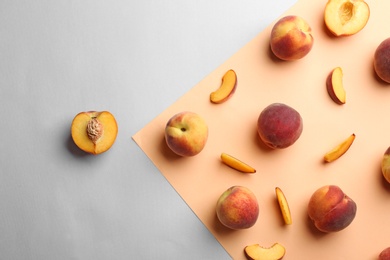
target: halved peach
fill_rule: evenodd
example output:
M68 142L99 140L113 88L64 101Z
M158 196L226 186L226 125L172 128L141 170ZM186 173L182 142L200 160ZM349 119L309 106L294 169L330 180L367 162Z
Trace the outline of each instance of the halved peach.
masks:
M330 74L328 75L326 83L327 89L329 95L335 103L340 104L345 104L346 100L346 92L343 85L343 72L341 67L336 67L336 68L332 70Z
M71 135L74 142L80 149L88 153L96 155L104 152L111 148L116 139L118 130L117 123L114 116L110 112L106 111L99 112L95 111L90 111L86 112L81 112L75 116L72 122L71 127Z
M334 161L340 157L347 152L350 147L354 141L355 139L355 134L353 134L351 135L341 143L331 150L325 154L324 158L325 162L330 162Z
M237 83L237 78L236 74L234 70L230 69L224 75L222 79L222 82L219 88L215 91L210 94L210 101L217 104L222 103L228 100L234 93L236 89Z
M243 249L247 257L252 260L261 260L265 259L270 260L277 260L282 259L285 254L286 250L285 250L284 246L278 243L274 243L271 247L265 247L258 245L260 244L255 244L247 246Z
M324 20L326 25L330 32L336 36L347 36L355 34L364 28L368 21L370 16L370 10L368 4L363 0L328 0L328 1L325 7L324 16Z
M278 187L275 188L276 195L284 221L286 225L288 225L292 224L292 219L290 209L286 198L282 190Z

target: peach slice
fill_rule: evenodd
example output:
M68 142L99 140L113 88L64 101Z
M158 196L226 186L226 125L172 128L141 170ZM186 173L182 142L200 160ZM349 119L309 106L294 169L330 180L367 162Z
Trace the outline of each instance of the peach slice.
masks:
M336 160L348 151L348 150L354 141L355 139L355 134L353 134L351 135L341 143L331 150L325 154L324 158L325 162L331 162Z
M286 198L282 190L278 187L275 188L276 195L280 208L285 224L288 225L292 224L292 219L290 209Z
M343 85L343 72L341 67L335 67L329 75L326 82L327 90L329 95L335 103L340 104L345 104L346 100L346 92Z
M260 244L255 244L247 246L243 249L247 257L252 260L261 260L265 259L270 260L278 260L283 258L285 254L286 251L284 246L278 243L274 243L271 247L265 247L258 245Z
M370 15L370 10L368 4L363 0L328 0L328 1L325 7L324 15L324 19L326 26L333 35L338 36L347 36L355 34L362 30L368 22Z
M104 152L111 148L116 139L118 130L117 123L114 116L110 112L106 111L99 112L95 111L90 111L86 112L81 112L75 116L72 122L71 127L71 135L74 142L80 149L88 153L96 155Z
M244 173L256 173L256 169L236 158L228 154L224 153L221 154L221 159L223 163L234 169L235 169Z
M237 83L237 78L236 74L234 70L230 69L223 75L221 86L215 91L210 94L210 101L217 104L222 103L228 100L234 93L236 89Z

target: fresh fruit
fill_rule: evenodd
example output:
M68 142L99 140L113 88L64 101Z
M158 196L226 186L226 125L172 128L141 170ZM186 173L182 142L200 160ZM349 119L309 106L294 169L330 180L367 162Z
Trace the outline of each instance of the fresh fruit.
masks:
M222 193L217 202L216 209L217 216L219 220L224 226L234 230L245 229L252 227L256 222L258 218L259 212L259 207L257 199L253 192L247 188L242 186L233 186L228 189Z
M271 49L275 56L282 60L291 61L300 59L307 55L311 51L313 44L313 37L311 33L311 28L307 22L302 18L298 16L290 15L282 18L276 22L272 29L270 39L270 45Z
M256 171L254 168L238 159L228 154L224 153L221 154L221 159L224 163L232 168L242 172L245 173L255 173Z
M370 10L368 4L363 0L328 0L324 12L324 19L326 26L333 35L338 36L347 36L355 34L362 30L366 25L369 19L370 15Z
M386 82L386 83L390 83L390 38L387 38L380 43L376 50L374 54L374 67L375 71L379 78Z
M284 220L285 224L289 225L292 224L292 219L290 209L286 198L282 190L278 187L276 187L275 190L278 203Z
M341 67L336 67L336 68L332 70L330 74L328 75L326 83L327 89L329 95L335 103L340 104L345 104L346 100L346 93L343 84L343 72Z
M106 111L99 112L95 111L89 111L87 112L81 112L76 115L73 120L71 126L71 135L74 142L80 149L88 153L96 155L104 152L111 148L115 141L117 136L118 130L117 123L114 116L110 112Z
M234 93L236 89L237 85L237 77L235 71L231 69L227 71L224 75L222 79L222 82L219 88L215 91L210 94L210 101L217 104L222 103L228 100Z
M165 130L165 139L168 146L173 152L180 156L188 157L196 155L202 151L206 144L208 137L208 127L204 119L199 115L195 113L187 111L185 111L176 114L169 119L166 125Z
M257 130L261 140L269 147L273 149L279 148L279 149L288 147L295 143L300 136L302 132L303 128L303 121L300 115L296 110L289 106L281 103L273 103L265 108L260 114L258 119L257 126Z
M383 250L382 251L379 255L378 260L390 260L390 247L388 247Z
M271 247L265 247L258 245L260 244L255 244L244 247L244 251L247 257L252 260L278 260L283 258L285 254L286 251L284 246L278 243L274 243Z
M353 133L346 139L341 143L325 154L324 159L325 162L332 162L338 159L339 158L348 151L355 139L355 134Z
M390 184L390 146L385 152L382 159L381 166L382 173L387 182L389 182Z
M315 191L312 195L309 201L308 206L308 214L317 229L323 232L336 232L344 229L351 224L355 217L357 209L356 203L341 190L338 186L332 185L328 185L320 188Z

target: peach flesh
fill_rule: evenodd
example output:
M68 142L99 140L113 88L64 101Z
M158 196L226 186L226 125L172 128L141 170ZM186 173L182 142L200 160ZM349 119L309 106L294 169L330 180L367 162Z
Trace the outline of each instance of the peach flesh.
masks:
M329 186L324 186L316 190L311 197L309 201L308 208L308 214L310 218L313 222L316 228L321 231L326 233L331 232L336 232L344 229L351 224L354 219L356 215L357 207L355 202L345 194L338 186L332 185L327 185Z
M326 85L328 93L331 98L335 103L340 105L345 104L346 100L346 93L344 88L342 78L343 80L343 72L341 67L336 67L338 68L333 69L329 74L326 81Z
M258 119L257 126L258 133L262 141L269 147L273 149L280 149L288 147L295 143L300 136L302 132L303 128L303 121L300 115L296 110L291 107L281 103L273 103L265 108L260 114Z
M88 153L96 155L104 152L110 149L114 143L116 139L118 131L117 123L114 116L110 112L106 111L88 111L78 113L74 118L71 125L71 135L74 142L80 149Z
M328 1L325 7L324 18L325 24L326 26L332 34L338 37L341 36L348 36L356 34L364 28L368 21L370 16L370 9L368 5L365 1L361 0L328 0Z

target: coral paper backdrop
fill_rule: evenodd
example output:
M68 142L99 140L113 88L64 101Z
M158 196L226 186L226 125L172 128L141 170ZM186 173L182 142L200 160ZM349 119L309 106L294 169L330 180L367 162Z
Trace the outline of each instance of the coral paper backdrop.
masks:
M373 55L380 42L390 36L389 21L390 0L367 1L371 10L371 16L365 28L357 34L349 37L337 38L330 35L324 26L323 15L326 0L301 0L283 15L300 15L311 25L315 42L312 51L300 61L284 62L275 60L269 51L269 37L272 24L178 100L132 137L198 217L234 259L246 259L243 250L246 245L257 243L270 247L275 241L283 244L287 251L285 259L375 259L381 250L390 245L388 238L390 231L390 189L381 176L380 163L383 153L390 144L390 124L387 114L390 109L390 87L378 80L373 70ZM357 204L357 216L348 228L338 233L324 234L314 230L307 217L307 204L311 195L317 188L330 184L339 185ZM261 109L274 102L286 103L300 112L304 122L303 132L299 140L289 148L272 151L264 147L257 137L256 124ZM196 112L203 116L209 125L209 139L205 148L199 155L189 158L179 158L168 149L164 140L164 126L173 114L186 110ZM250 229L232 232L221 226L216 218L215 209L216 201L223 191L234 185L248 186L256 195L260 205L260 214L257 223ZM329 72L338 65L343 68L347 100L345 105L337 105L330 99L325 86L325 80ZM237 90L233 97L225 103L216 105L209 102L209 94L220 86L222 75L229 69L235 69L238 79ZM338 160L329 164L323 164L323 154L353 133L357 134L356 139L348 152ZM252 175L242 174L222 164L219 158L221 152L229 153L249 163L257 169L257 173ZM278 185L284 192L292 210L293 224L288 226L284 225L277 203L274 190Z

